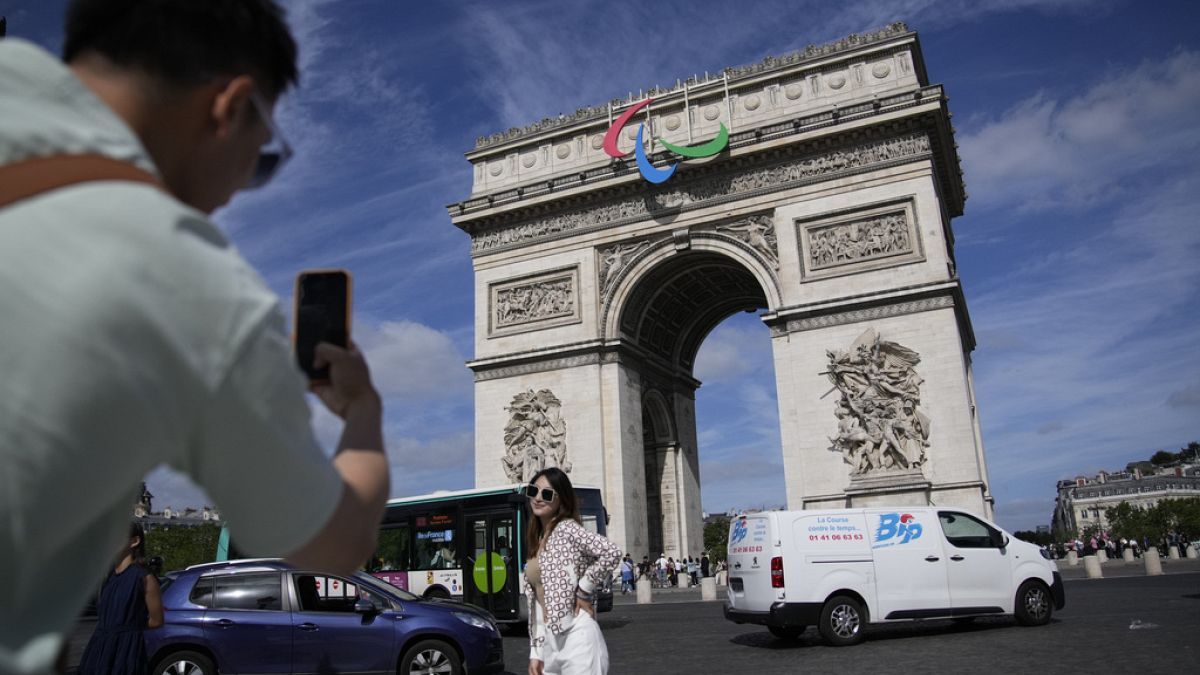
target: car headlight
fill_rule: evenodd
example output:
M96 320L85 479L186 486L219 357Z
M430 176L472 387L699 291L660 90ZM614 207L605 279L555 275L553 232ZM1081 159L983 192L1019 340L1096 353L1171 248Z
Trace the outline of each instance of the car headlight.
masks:
M496 630L493 624L487 620L473 613L461 612L453 612L454 616L465 623L474 627L486 630L492 631Z

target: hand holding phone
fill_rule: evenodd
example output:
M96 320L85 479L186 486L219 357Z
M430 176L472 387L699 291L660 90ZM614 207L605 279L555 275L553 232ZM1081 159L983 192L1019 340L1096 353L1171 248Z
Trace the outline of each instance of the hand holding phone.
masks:
M324 342L346 350L350 344L351 280L349 273L344 270L313 270L299 273L296 283L294 322L294 343L297 362L313 384L330 382L328 361L317 366L317 345Z

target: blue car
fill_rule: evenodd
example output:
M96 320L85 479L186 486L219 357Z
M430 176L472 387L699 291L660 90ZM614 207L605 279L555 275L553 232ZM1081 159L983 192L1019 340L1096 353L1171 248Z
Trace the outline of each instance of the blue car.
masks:
M361 573L345 576L297 570L277 560L242 560L194 566L168 576L163 589L165 625L146 633L146 647L154 675L207 675L247 673L338 673L437 674L485 673L503 669L503 641L492 617L479 608L454 602L426 600Z

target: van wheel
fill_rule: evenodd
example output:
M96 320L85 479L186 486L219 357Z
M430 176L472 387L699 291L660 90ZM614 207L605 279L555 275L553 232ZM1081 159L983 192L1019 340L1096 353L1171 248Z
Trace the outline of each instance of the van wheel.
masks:
M1053 609L1049 589L1040 581L1031 579L1023 583L1017 591L1015 602L1015 617L1022 626L1040 626L1049 623Z
M847 646L859 643L865 638L863 632L866 620L865 614L860 603L850 596L840 595L834 597L827 601L822 610L820 619L819 632L827 643L832 646Z
M768 626L769 630L775 637L786 640L796 640L804 631L806 626L790 626L786 627Z
M217 671L212 661L206 655L192 651L180 651L168 655L158 662L152 672L156 675L216 675Z
M400 675L422 675L428 673L444 673L452 675L462 675L463 671L462 665L457 653L453 647L447 643L439 640L424 640L413 645L406 651L401 659L399 671Z

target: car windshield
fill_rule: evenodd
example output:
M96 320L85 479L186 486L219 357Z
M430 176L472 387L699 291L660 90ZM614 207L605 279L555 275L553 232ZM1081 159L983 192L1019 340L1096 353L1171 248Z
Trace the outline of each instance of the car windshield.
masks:
M392 585L363 572L359 571L353 575L356 581L375 590L384 594L389 595L403 601L420 601L421 597Z

